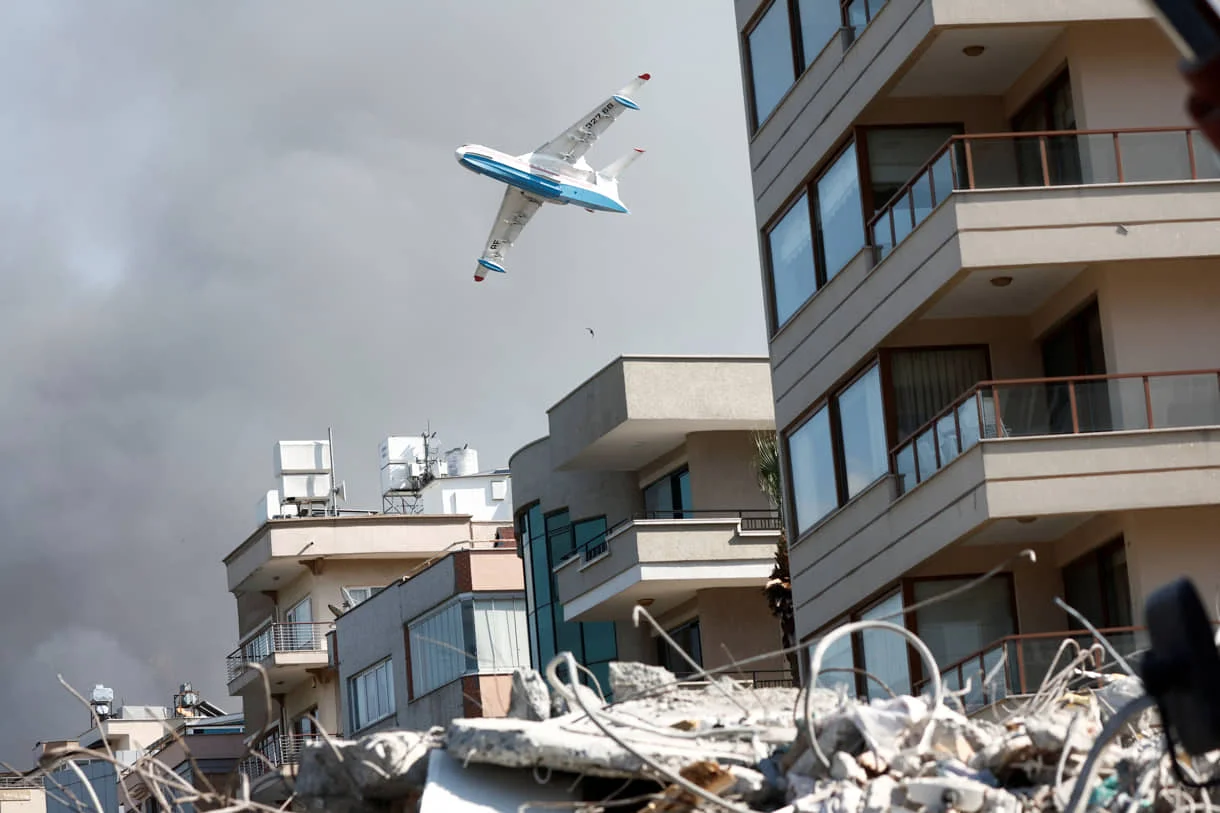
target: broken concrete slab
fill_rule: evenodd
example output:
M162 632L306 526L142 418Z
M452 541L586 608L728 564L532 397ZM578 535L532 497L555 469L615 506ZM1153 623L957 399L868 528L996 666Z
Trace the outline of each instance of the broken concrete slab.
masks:
M422 788L427 780L427 755L442 745L442 729L435 728L427 732L399 731L377 732L356 740L306 743L300 752L295 791L300 798L322 802L324 808L336 801L350 798L354 794L367 799L397 799L413 788Z
M513 672L509 707L507 715L512 718L539 721L550 719L552 708L551 695L545 680L540 673L532 669L517 668Z
M427 772L428 780L419 803L418 813L517 813L525 805L548 806L558 804L563 807L580 800L569 791L576 777L554 774L543 784L530 772L483 764L463 765L460 760L443 750L434 750L429 755Z
M673 673L663 667L631 662L616 662L608 664L610 690L615 701L626 701L673 686L677 679Z
M645 762L605 735L587 719L582 721L569 717L542 723L508 719L461 719L452 721L445 732L446 751L463 761L487 763L514 768L546 767L553 770L612 777L634 777L646 769ZM704 758L718 760L721 764L754 768L759 759L750 742L731 742L707 738L685 738L669 737L643 730L617 727L619 735L640 753L675 773L690 763Z

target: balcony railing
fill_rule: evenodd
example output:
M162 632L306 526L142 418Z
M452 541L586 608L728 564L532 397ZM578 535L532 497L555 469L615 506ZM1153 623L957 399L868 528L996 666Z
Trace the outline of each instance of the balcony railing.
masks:
M946 692L959 692L969 688L960 699L968 713L1012 696L1033 694L1037 691L1052 668L1057 672L1065 667L1077 654L1075 647L1067 647L1065 652L1056 657L1065 639L1075 640L1082 652L1101 644L1092 633L1082 630L1074 630L1006 636L972 655L942 669L940 674ZM1147 630L1142 627L1122 627L1098 630L1106 640L1133 668L1137 668L1138 658L1148 646ZM1099 660L1086 663L1080 668L1096 674L1119 673L1122 668L1103 647ZM927 688L928 679L916 683L916 694ZM985 681L988 675L992 676L991 682Z
M251 756L241 761L239 770L253 780L273 770L289 765L299 764L301 750L306 743L322 741L320 735L305 735L293 734L270 737L253 750L260 756Z
M1215 150L1199 130L1191 128L1150 128L1146 129L1058 131L954 135L869 221L867 233L880 261L936 208L954 191L1183 181L1220 179L1220 161Z
M1220 425L1220 370L984 381L967 391L891 451L891 470L897 479L900 494L923 482L981 439L1064 435Z
M769 509L713 510L672 510L639 512L607 529L604 533L600 534L584 543L565 556L562 561L579 556L585 562L591 561L604 553L608 550L608 538L634 522L653 520L737 520L741 531L746 532L779 532L783 527L777 510Z
M247 662L260 662L277 653L327 652L326 634L334 628L333 622L315 622L311 623L275 623L267 626L226 658L227 681L231 682L245 672Z

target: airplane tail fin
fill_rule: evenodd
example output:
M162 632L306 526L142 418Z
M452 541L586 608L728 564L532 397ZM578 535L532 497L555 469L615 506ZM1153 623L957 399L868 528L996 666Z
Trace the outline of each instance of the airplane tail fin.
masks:
M611 163L598 173L603 177L609 180L617 180L626 169L637 159L644 153L644 149L636 148Z

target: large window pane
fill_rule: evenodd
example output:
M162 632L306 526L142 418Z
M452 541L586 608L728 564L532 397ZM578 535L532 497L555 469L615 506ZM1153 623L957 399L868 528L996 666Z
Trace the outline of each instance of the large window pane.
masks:
M603 622L589 622L583 624L583 633L586 662L592 663L615 660L617 656L617 648L615 626L614 622L607 621Z
M838 503L830 428L827 409L825 405L787 439L788 453L792 475L792 484L798 533L802 533L836 507Z
M835 689L842 684L850 697L856 697L856 673L854 669L854 660L851 634L837 639L824 651L816 684L819 687Z
M822 239L826 280L833 278L864 246L864 226L856 151L854 142L817 181L819 231Z
M817 57L841 26L840 0L799 0L798 6L804 61L803 67L807 68Z
M883 682L897 695L909 694L911 689L906 639L894 631L873 629L861 632L863 662L861 667ZM903 624L901 613L903 606L901 594L896 592L860 616L861 620L886 620L899 625ZM866 692L869 699L888 697L887 692L874 680L868 679Z
M988 352L986 347L965 347L967 348L920 349L893 351L890 357L896 419L896 436L901 443L974 385L988 377Z
M867 133L868 168L874 212L880 211L950 138L964 131L961 126L928 126L924 127L892 127L870 128ZM937 177L936 201L942 200L952 189L942 185L943 177ZM925 207L930 203L921 199L918 206Z
M783 325L793 314L815 291L817 287L812 231L807 196L802 194L780 221L773 227L768 236L774 306L777 327Z
M547 536L547 546L550 551L550 563L552 568L556 566L574 550L569 512L565 510L547 516L545 520Z
M838 398L848 498L854 497L888 471L885 426L879 367L875 364L870 370L844 391Z
M1012 610L1012 591L1010 579L1002 577L993 577L960 594L919 609L915 614L918 633L942 667L946 667L980 651L1005 636L1017 633ZM915 603L921 603L950 592L969 583L971 578L916 581L913 586Z
M767 118L795 80L795 74L787 4L786 0L775 0L748 37L751 76L756 118L755 127Z

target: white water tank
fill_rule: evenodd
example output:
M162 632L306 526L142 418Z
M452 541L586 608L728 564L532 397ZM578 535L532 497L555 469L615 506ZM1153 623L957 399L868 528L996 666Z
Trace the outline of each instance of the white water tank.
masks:
M319 474L285 474L280 477L282 499L287 502L292 500L315 502L324 502L328 500L331 494L331 476L328 472Z
M287 515L295 516L295 506L286 506L282 504L279 489L269 490L259 502L256 518L257 525L261 526L270 520Z
M446 454L446 466L449 476L468 476L478 473L478 458L476 450L467 447L451 449Z
M286 474L314 474L329 473L331 469L330 445L328 441L278 441L275 446L274 458L275 476L279 477Z
M424 451L424 439L420 436L391 436L383 440L380 446L380 461L382 468L394 464L410 464L422 458Z
M383 495L387 493L406 490L411 480L412 468L421 464L415 463L391 463L381 468L381 486Z

